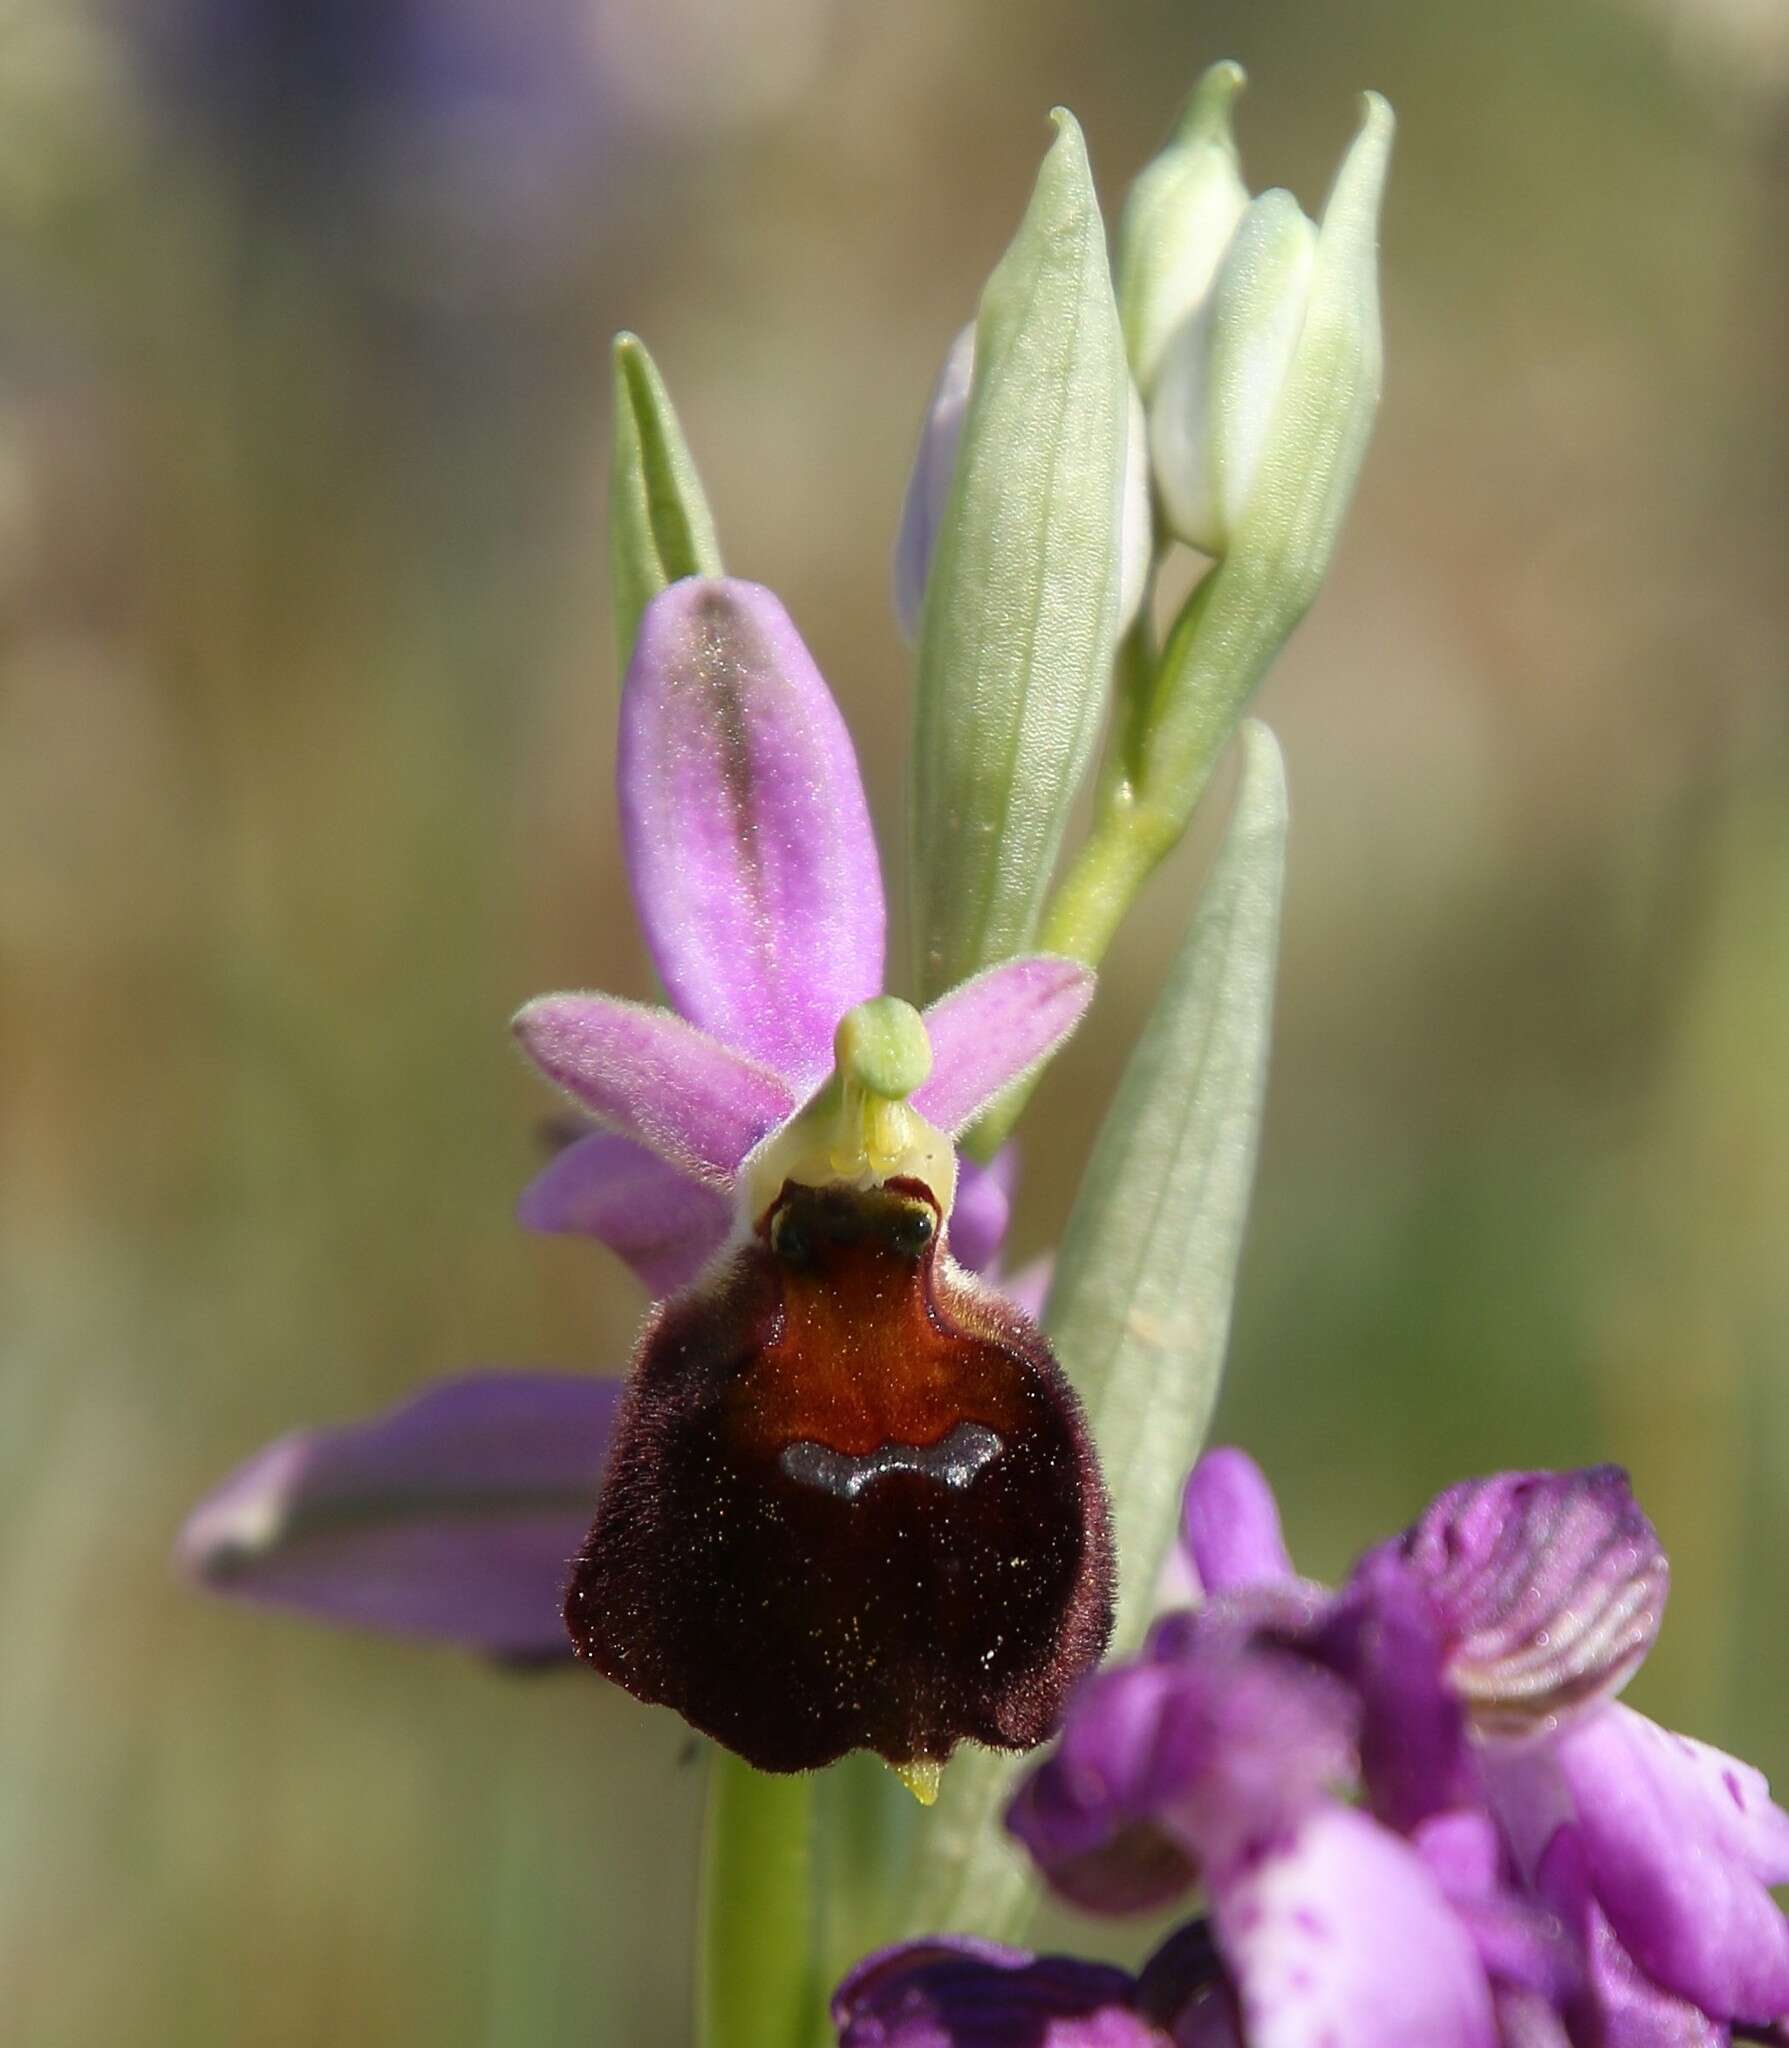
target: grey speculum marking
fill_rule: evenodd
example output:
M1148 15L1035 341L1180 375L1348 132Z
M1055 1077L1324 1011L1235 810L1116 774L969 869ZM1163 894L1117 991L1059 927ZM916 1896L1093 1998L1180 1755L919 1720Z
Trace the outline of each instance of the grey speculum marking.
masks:
M851 1502L883 1476L903 1472L919 1474L956 1490L964 1490L1001 1453L1001 1439L993 1430L974 1422L961 1422L932 1445L886 1444L867 1454L844 1453L807 1439L785 1446L778 1461L785 1476Z

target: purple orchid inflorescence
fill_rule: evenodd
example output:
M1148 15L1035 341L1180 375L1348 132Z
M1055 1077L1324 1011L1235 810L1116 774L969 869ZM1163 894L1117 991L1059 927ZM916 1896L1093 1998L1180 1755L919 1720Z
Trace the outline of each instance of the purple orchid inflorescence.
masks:
M670 1008L581 993L541 997L515 1021L523 1051L594 1120L523 1192L519 1220L535 1230L593 1236L623 1258L655 1300L678 1293L723 1259L742 1231L742 1166L768 1155L830 1080L840 1020L883 990L885 913L882 877L856 760L842 717L784 608L768 590L740 581L692 578L669 586L646 609L622 693L618 780L626 862L646 943ZM179 1541L180 1564L209 1587L339 1622L452 1641L518 1662L571 1657L562 1606L569 1566L589 1530L615 1427L619 1382L576 1375L489 1371L440 1383L382 1418L283 1437L241 1468L192 1513ZM1032 955L1001 964L941 997L922 1015L932 1071L910 1097L915 1121L950 1137L1054 1050L1086 1010L1094 975L1069 960ZM939 1193L955 1265L988 1275L1005 1233L1014 1172L1010 1149L985 1167L957 1160L954 1195ZM1039 1292L1035 1272L1001 1285L1024 1308Z
M1736 2039L1780 2040L1789 2004L1789 1928L1768 1887L1789 1879L1789 1821L1754 1768L1655 1724L1613 1699L1656 1638L1669 1575L1661 1545L1618 1469L1504 1474L1450 1488L1401 1536L1367 1553L1338 1592L1294 1575L1268 1483L1247 1456L1229 1449L1207 1453L1186 1488L1181 1560L1200 1597L1158 1621L1141 1654L1082 1683L1057 1747L1022 1786L1007 1822L1059 1896L1088 1912L1158 1909L1200 1886L1204 1912L1169 1938L1135 1979L1101 1965L943 1937L873 1955L839 1986L833 2015L848 2048L1489 2048L1707 2048Z

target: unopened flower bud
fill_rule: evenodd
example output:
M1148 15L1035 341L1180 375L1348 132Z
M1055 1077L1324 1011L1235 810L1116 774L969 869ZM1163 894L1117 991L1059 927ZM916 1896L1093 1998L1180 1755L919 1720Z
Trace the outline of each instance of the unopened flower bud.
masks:
M902 632L911 642L918 639L926 582L952 484L958 448L974 377L975 325L971 321L955 337L935 385L921 433L907 489L895 553L894 602ZM1130 627L1141 605L1152 546L1146 422L1141 401L1133 387L1127 426L1125 481L1120 534L1120 635Z
M1248 200L1231 127L1231 108L1246 78L1241 66L1228 61L1210 67L1191 94L1170 142L1135 180L1123 212L1117 243L1118 299L1133 376L1146 398L1152 393L1163 358L1174 336L1201 310Z
M1382 365L1377 270L1377 220L1393 124L1386 102L1368 94L1363 124L1341 167L1319 230L1287 192L1270 190L1244 212L1203 308L1175 334L1161 363L1151 400L1150 431L1157 492L1176 536L1220 558L1251 538L1291 584L1302 610L1323 574L1346 508L1378 403Z

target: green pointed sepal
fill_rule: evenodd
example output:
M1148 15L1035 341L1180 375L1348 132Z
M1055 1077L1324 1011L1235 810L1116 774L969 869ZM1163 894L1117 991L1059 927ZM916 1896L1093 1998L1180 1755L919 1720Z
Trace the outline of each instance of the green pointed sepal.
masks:
M626 670L642 613L650 600L671 583L690 576L719 576L724 572L713 521L698 474L669 394L652 358L637 337L624 331L615 338L612 351L614 408L609 500L612 601L619 665Z

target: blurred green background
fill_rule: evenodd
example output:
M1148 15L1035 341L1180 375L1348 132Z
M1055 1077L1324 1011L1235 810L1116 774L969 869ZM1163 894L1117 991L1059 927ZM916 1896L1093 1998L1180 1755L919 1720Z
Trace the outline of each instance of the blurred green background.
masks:
M1076 107L1113 207L1200 66L1242 58L1247 171L1316 203L1369 84L1402 119L1386 227L1387 405L1331 585L1261 702L1287 745L1296 821L1269 1125L1221 1428L1268 1463L1306 1566L1331 1573L1454 1476L1501 1463L1625 1459L1673 1550L1677 1591L1640 1702L1789 1776L1782 1607L1789 1584L1789 829L1783 562L1789 535L1789 12L1776 0L1516 0L1500 5L909 0L3 0L0 50L0 2028L28 2044L675 2043L684 2038L698 1773L679 1723L573 1679L531 1681L200 1600L170 1582L165 1559L181 1510L233 1462L292 1423L356 1416L455 1366L510 1360L617 1369L642 1304L604 1254L510 1227L544 1102L505 1044L511 1009L554 985L649 991L616 860L602 500L608 332L641 330L683 406L734 567L780 589L853 719L886 847L898 852L908 678L885 593L910 440L939 356L1019 215L1055 100ZM1034 1106L1018 1251L1044 1248L1198 882L1197 842L1157 881L1114 956L1098 1013Z

